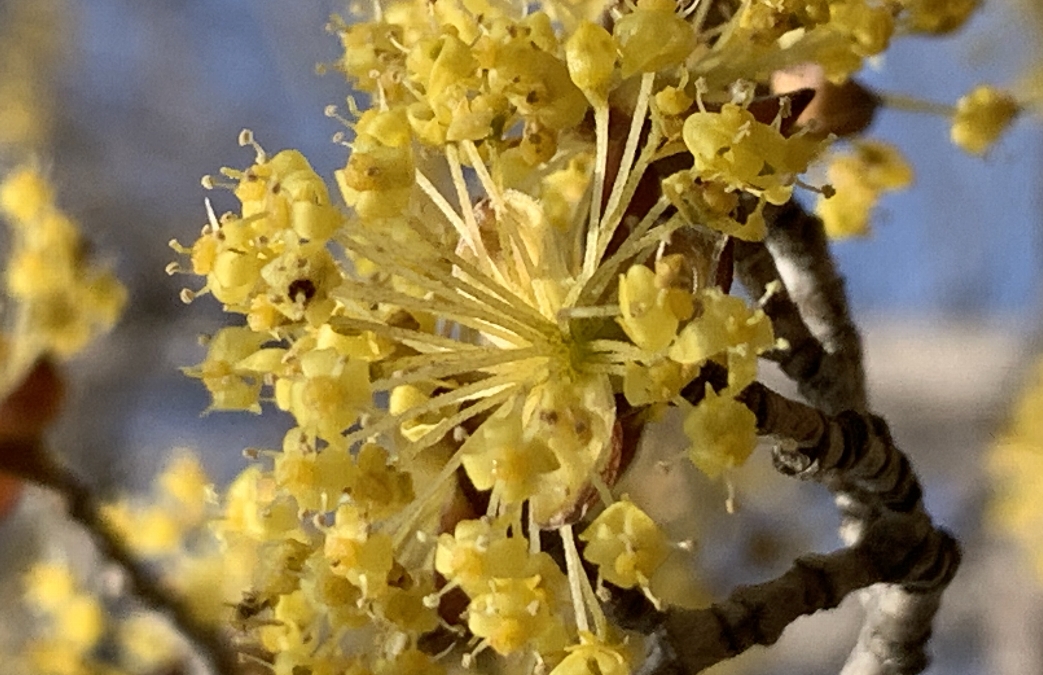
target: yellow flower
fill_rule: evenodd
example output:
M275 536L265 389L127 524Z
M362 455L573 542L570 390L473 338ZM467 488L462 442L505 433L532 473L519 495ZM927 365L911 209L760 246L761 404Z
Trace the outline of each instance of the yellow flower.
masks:
M960 99L957 103L951 129L951 138L952 142L971 154L983 155L1010 125L1021 110L1021 106L1011 95L990 86L984 85L976 88Z
M693 368L668 358L659 358L647 364L633 362L627 364L624 376L623 391L627 400L631 405L636 406L667 402L673 399L690 380L696 372Z
M733 103L727 103L717 112L697 112L687 117L683 129L683 139L694 160L693 173L704 180L721 182L733 189L743 189L762 196L773 204L783 204L789 199L797 175L805 171L809 163L819 151L819 142L807 136L784 137L775 127L757 121L749 111Z
M635 10L625 15L615 22L613 32L621 54L621 75L625 79L639 72L655 72L681 63L693 52L698 40L691 24L675 13L677 6L672 0L638 0Z
M17 224L27 224L43 216L47 210L51 209L54 202L53 190L48 182L38 170L28 167L21 167L7 176L0 185L0 212Z
M684 421L684 432L691 442L689 456L694 465L713 479L719 476L725 471L743 464L757 445L756 416L747 408L728 395L719 395L707 383L704 399L688 411Z
M196 524L203 515L212 483L197 455L188 451L180 451L172 458L157 481L163 492L175 501L184 521Z
M62 564L42 562L34 565L25 575L26 597L29 602L44 611L52 613L74 597L77 586L76 581L68 567Z
M980 0L900 0L904 10L900 20L913 31L937 34L948 33L959 29L980 4Z
M107 625L105 612L99 600L87 594L77 594L62 606L52 617L55 632L76 653L85 654L94 648L104 635Z
M630 656L622 645L615 645L607 644L589 633L581 633L581 643L567 648L568 654L550 673L550 675L629 675L631 671L630 666Z
M24 345L19 356L30 362L40 353L51 351L64 358L82 349L95 335L113 328L126 301L126 291L109 271L93 267L83 253L83 245L76 224L53 204L53 193L45 177L34 168L20 168L0 182L0 210L10 223L9 257L5 271L6 292L16 303L16 310L20 316L15 337Z
M495 578L519 578L531 576L539 571L542 561L529 555L527 540L518 536L508 537L502 524L485 519L459 521L452 534L446 533L439 536L435 557L435 569L451 581L457 584L473 598L488 590L490 581Z
M368 365L361 361L344 357L331 348L308 351L300 357L300 375L278 379L276 386L276 402L280 408L293 414L299 426L328 440L332 440L357 421L359 413L370 404L371 394Z
M248 328L231 326L221 329L209 340L207 356L203 362L194 368L185 369L186 374L201 379L212 396L211 410L246 410L257 413L261 411L259 401L261 380L253 373L238 367L239 363L258 350L262 344L269 340L268 336L255 333Z
M566 44L566 58L572 81L594 101L601 103L606 102L615 69L617 46L611 34L601 26L585 20L570 37Z
M385 532L371 532L369 523L357 507L343 505L337 509L335 524L326 534L324 553L335 573L344 577L361 590L364 598L375 598L384 594L388 587L388 576L394 562L394 553L391 539Z
M473 634L498 653L504 655L514 653L531 644L538 645L541 651L550 651L561 642L562 630L560 619L551 612L546 591L541 584L541 577L537 575L528 578L494 579L490 581L488 591L474 598L468 608L468 627Z
M647 589L652 575L668 556L668 545L664 534L650 517L627 499L612 504L600 514L579 537L588 544L583 552L584 558L598 566L600 576L605 580L622 588L631 588L638 586Z
M665 349L675 337L680 321L690 318L692 311L691 294L677 288L664 287L658 282L654 271L643 265L634 265L629 268L625 275L620 275L619 282L620 317L618 321L626 333L636 345L652 352L659 352Z
M110 526L114 528L132 549L142 556L151 557L175 554L181 545L185 530L182 523L178 521L178 513L159 505L153 505L143 509L124 502L105 505L103 512L103 516Z
M882 142L866 140L853 142L854 153L836 155L829 164L827 177L835 193L828 197L821 195L816 203L816 213L822 218L827 234L836 239L867 234L871 212L882 193L907 187L913 180L912 169L896 149Z
M559 462L544 440L538 437L526 439L521 417L512 407L506 407L481 425L475 434L470 437L462 448L463 455L462 464L475 487L480 490L494 490L498 497L508 503L519 503L536 495L542 485L540 477L559 468Z
M774 336L770 321L761 309L750 309L742 299L725 294L713 287L702 292L699 296L702 312L682 329L668 351L670 358L682 364L695 364L726 351L733 356L755 361L758 354L774 347Z
M177 634L166 621L154 614L144 613L136 613L119 623L118 637L121 654L132 667L144 672L153 671L172 666L179 655Z

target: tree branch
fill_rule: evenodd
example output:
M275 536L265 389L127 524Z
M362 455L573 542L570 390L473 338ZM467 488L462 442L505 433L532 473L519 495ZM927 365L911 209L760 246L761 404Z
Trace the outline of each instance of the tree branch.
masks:
M34 439L13 439L0 442L0 457L3 461L0 467L26 480L56 491L65 498L69 516L84 527L92 535L99 550L107 559L120 567L125 575L131 592L150 607L167 615L179 632L187 638L210 664L217 675L235 675L239 669L239 660L234 648L220 631L197 620L184 600L158 582L101 515L101 506L89 487L67 469L53 460L44 446Z
M753 298L764 298L762 308L771 320L775 335L788 343L786 349L776 349L762 355L766 358L776 362L787 376L801 385L801 394L810 400L816 391L822 389L814 379L827 355L820 342L808 329L801 317L800 311L781 282L773 259L764 243L735 240L734 245L736 275ZM769 294L769 285L773 282L780 284Z
M807 212L794 201L765 211L770 224L765 244L773 259L776 275L783 283L793 301L791 307L782 302L765 310L780 323L782 338L795 339L799 349L807 340L791 317L794 306L809 332L821 343L825 355L818 368L804 377L790 369L787 374L794 373L802 396L831 415L847 410L865 412L867 404L860 338L849 312L842 280L834 268L821 220ZM937 611L941 591L916 594L901 586L881 586L869 590L863 600L867 613L858 643L843 671L843 675L860 675L920 672L927 663L922 647L929 636L932 617ZM880 517L880 504L854 480L838 481L835 470L815 477L833 490L844 517L841 535L850 546L858 543L874 518ZM880 465L881 471L905 484L919 504L920 487L903 455L893 468ZM876 435L886 437L887 446L893 445L882 420L871 416L865 419L876 428ZM770 267L762 262L758 278L771 281ZM757 281L757 274L747 269L746 278ZM895 457L877 452L882 462ZM776 460L786 464L787 458L776 452ZM851 431L858 425L850 424L846 428Z
M843 675L889 674L903 675L921 672L929 662L925 648L942 593L955 575L960 559L959 545L949 533L934 526L923 508L921 487L906 456L895 446L886 424L879 417L849 411L833 417L803 403L782 396L759 383L753 383L738 397L757 417L758 432L785 440L774 452L775 467L784 474L822 483L834 491L854 544L826 555L808 555L797 559L789 571L769 582L735 589L729 599L704 610L669 609L659 614L641 597L624 591L617 591L614 618L622 625L651 634L650 650L640 675L687 675L739 654L753 645L773 645L788 624L800 616L835 607L848 593L875 585L875 592L868 595L867 618ZM701 400L707 382L720 389L728 382L725 368L708 362L700 374L698 386L688 386L682 394L695 405Z
M867 614L860 637L842 672L846 675L902 675L921 672L929 661L925 648L942 593L954 576L960 561L959 547L951 535L933 525L923 506L921 486L907 457L895 445L886 422L877 416L848 411L831 418L815 409L780 395L755 382L739 396L757 417L759 432L786 438L792 444L778 446L774 452L775 466L783 473L824 484L832 490L844 518L841 532L854 550L865 547L877 552L889 550L903 558L886 567L879 582L893 585L877 587L865 598Z
M817 407L832 415L847 410L865 411L867 404L860 335L850 316L843 281L835 268L821 220L805 211L799 203L792 200L785 205L765 207L765 217L769 225L764 245L773 259L774 275L766 261L761 261L756 276L747 268L751 282L764 283L776 278L783 283L789 302L781 301L772 309L777 313L766 310L773 321L779 321L779 335L800 349L808 349L806 337L792 313L795 306L804 327L821 345L822 354L814 371L796 378L801 395Z

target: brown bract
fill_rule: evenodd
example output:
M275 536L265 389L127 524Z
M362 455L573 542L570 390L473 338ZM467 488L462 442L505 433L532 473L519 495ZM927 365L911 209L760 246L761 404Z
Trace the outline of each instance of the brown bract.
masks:
M56 367L49 360L43 359L35 364L21 384L0 405L0 519L9 514L15 507L23 488L24 478L32 479L42 474L44 463L40 460L43 454L41 440L46 429L59 413L64 393L64 386Z

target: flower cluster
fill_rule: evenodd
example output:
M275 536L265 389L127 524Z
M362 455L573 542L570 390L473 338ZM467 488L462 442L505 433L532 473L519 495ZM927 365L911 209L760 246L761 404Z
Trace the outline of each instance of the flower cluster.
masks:
M155 614L135 613L118 620L113 619L101 595L83 586L67 564L60 562L39 562L25 574L26 602L47 627L28 642L15 668L24 667L25 671L47 675L133 675L180 667L183 657L179 649L177 635L169 624ZM123 665L119 669L111 664L115 661Z
M67 357L80 350L95 336L110 329L119 317L126 300L126 291L109 270L93 265L85 254L78 225L55 205L52 187L37 169L25 166L9 174L0 184L0 214L8 223L8 249L4 279L5 294L13 303L4 309L5 335L0 344L0 392L6 392L22 378L39 355L47 353Z
M104 514L132 547L176 578L197 620L235 625L239 646L278 675L439 673L451 652L468 664L496 654L505 672L630 673L641 637L610 624L602 605L615 589L637 588L659 607L673 599L650 590L673 547L656 521L613 487L635 450L631 426L670 406L682 408L690 462L714 480L741 465L757 445L755 418L738 397L756 378L760 354L785 347L761 308L729 293L731 240L760 241L767 233L766 211L787 201L834 139L813 124L798 124L798 97L770 95L773 72L812 63L833 83L842 83L900 32L946 32L963 23L975 1L777 0L605 3L384 0L367 15L331 23L345 50L335 66L370 104L326 111L352 130L347 161L327 183L297 149L267 153L247 130L238 139L255 154L250 166L203 178L206 189L228 189L240 205L220 216L206 201L206 223L192 244L170 243L182 259L167 268L199 278L184 300L210 295L240 320L205 339L206 357L187 371L211 392L211 410L284 411L292 422L281 442L246 453L253 461L218 499L197 463L185 455L164 474L154 505L114 504ZM81 266L75 233L52 207L48 187L33 172L21 172L0 188L0 203L16 226L18 253L7 271L12 294L36 309L34 328L57 351L68 351L115 317L123 297L109 277ZM864 142L831 166L822 217L837 232L861 231L876 195L912 180L907 166L882 145ZM976 152L990 144L1016 113L991 94L958 106L953 139ZM691 396L692 383L709 366L728 369L726 384ZM42 250L65 264L43 267Z
M218 531L225 540L249 539L261 560L246 596L255 610L241 628L276 672L317 671L320 663L372 673L438 669L424 644L470 633L465 662L486 649L503 657L509 669L549 668L552 673L629 672L633 651L602 611L603 585L649 590L671 547L661 529L636 505L611 494L624 460L621 411L682 406L692 463L713 478L743 463L756 445L755 418L735 397L755 379L759 354L779 347L766 314L717 285L728 238L764 238L764 208L788 202L801 176L831 142L813 127L796 127L788 97L765 97L772 70L812 61L839 82L885 48L896 29L944 31L963 21L967 7L925 2L745 2L733 13L708 11L709 3L682 7L669 0L643 0L602 13L600 4L547 1L536 8L509 3L399 0L379 3L371 16L332 23L345 49L336 66L372 103L365 111L349 100L350 119L328 110L352 129L351 152L334 183L349 211L336 208L328 187L296 150L267 154L247 131L240 140L257 154L251 166L204 179L204 186L229 188L242 204L237 213L214 214L191 247L172 242L204 284L184 298L210 294L245 321L211 336L205 361L186 372L204 381L216 409L261 411L267 401L293 416L281 448L256 452L257 460L232 487ZM907 168L876 145L859 145L859 184L838 184L837 204L907 182ZM693 406L680 396L709 360L728 367L728 383ZM545 552L546 536L560 541L564 563ZM376 649L358 652L348 634L375 640ZM598 569L597 585L585 573L584 559ZM572 528L603 508L577 535Z
M820 196L816 206L816 212L821 218L827 233L831 238L838 239L868 234L871 213L881 195L886 192L900 190L909 186L913 180L913 170L895 148L879 141L864 140L853 142L851 153L839 153L832 157L827 170L828 180L835 194Z

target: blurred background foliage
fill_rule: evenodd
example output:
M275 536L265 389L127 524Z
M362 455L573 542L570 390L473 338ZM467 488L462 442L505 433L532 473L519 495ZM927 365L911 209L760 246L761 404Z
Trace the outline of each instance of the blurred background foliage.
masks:
M345 163L346 150L329 139L344 127L322 113L327 104L345 105L346 85L338 74L316 75L316 66L337 58L338 41L322 32L331 12L344 9L336 0L164 0L0 0L0 171L28 159L47 167L64 208L80 220L97 256L114 264L132 296L121 326L72 366L70 406L54 437L55 446L103 491L143 490L173 446L197 447L219 481L236 473L244 446L277 446L287 421L280 413L200 415L210 401L199 383L180 376L178 369L202 358L196 339L226 322L215 304L204 299L186 308L177 297L185 278L165 276L169 239L192 241L205 221L202 199L209 195L219 212L233 207L231 194L204 192L198 178L223 166L244 166L252 155L235 144L239 129L249 127L268 150L298 147L324 177ZM918 176L912 190L885 198L869 239L839 242L834 249L865 333L874 406L893 421L897 437L920 468L931 512L964 539L968 557L938 622L933 673L1042 673L1043 604L1015 547L983 525L982 513L990 494L981 461L1019 387L1040 317L1042 138L1037 119L1021 120L984 159L967 157L950 145L945 119L883 109L868 134L903 147ZM673 523L672 536L698 539L704 586L719 595L733 583L761 580L778 573L799 553L837 547L835 511L825 493L777 478L767 462L752 462L739 479L737 516L724 514L724 487L661 469L669 429L648 446L628 489L649 502L667 492L673 498L648 506ZM956 37L903 39L862 78L881 90L949 103L980 82L1019 86L1019 91L1043 92L1043 78L1030 71L1040 60L1041 13L1035 0L993 0ZM773 651L758 650L723 669L735 672L837 672L857 631L857 601L851 598L837 614L796 623ZM61 519L37 514L0 527L0 573L12 578L33 550L53 540Z

